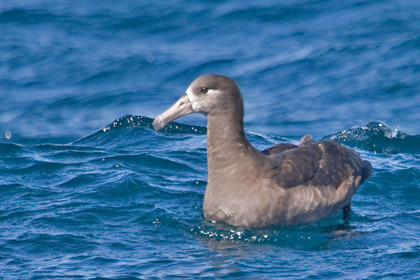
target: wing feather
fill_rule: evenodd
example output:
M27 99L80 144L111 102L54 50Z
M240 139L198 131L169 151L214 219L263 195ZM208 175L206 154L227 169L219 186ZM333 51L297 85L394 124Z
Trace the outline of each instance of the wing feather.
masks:
M308 143L299 147L291 144L283 144L277 145L264 151L267 156L272 159L273 169L270 175L279 185L285 188L290 188L303 185L318 187L333 187L336 189L351 177L355 179L360 176L361 177L360 184L370 175L371 165L366 161L362 161L357 153L352 150L337 143L329 141L322 141L314 143Z

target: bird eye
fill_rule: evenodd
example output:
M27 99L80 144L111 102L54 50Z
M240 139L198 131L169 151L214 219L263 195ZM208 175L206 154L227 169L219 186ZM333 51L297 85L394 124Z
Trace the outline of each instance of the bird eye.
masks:
M200 90L200 92L205 94L206 93L207 93L209 89L204 87L203 86Z

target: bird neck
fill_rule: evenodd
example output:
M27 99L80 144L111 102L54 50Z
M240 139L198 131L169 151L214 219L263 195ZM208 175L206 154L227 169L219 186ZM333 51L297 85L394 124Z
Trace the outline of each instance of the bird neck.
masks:
M208 121L207 130L207 150L209 177L209 182L216 180L220 180L224 176L234 177L235 174L244 174L250 167L255 166L259 167L263 166L266 161L265 157L252 146L247 139L244 132L243 119L243 109L239 113L231 110L225 113L220 113L216 116L210 115L207 116Z

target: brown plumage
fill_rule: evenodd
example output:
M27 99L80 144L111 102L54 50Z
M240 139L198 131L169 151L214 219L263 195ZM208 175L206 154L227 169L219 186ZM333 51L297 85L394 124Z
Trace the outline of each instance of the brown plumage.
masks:
M184 115L197 112L207 116L208 183L204 197L203 210L205 218L216 221L220 221L237 226L250 227L262 227L272 225L285 225L312 222L328 216L341 209L350 205L351 198L364 180L370 176L371 164L362 160L356 152L337 143L329 141L324 141L312 143L312 137L308 134L301 139L299 146L291 144L279 144L260 152L253 148L245 136L243 124L243 105L242 96L235 82L227 77L215 75L205 75L196 79L188 88L186 93L171 107L156 118L153 125L157 131L171 121Z

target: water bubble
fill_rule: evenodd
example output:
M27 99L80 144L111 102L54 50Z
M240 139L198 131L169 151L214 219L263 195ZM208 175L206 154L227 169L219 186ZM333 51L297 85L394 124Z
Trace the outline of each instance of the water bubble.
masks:
M154 55L153 54L149 54L146 58L146 60L148 63L152 63L155 59Z
M10 131L6 131L5 133L5 137L6 139L10 139L12 137L12 133Z

